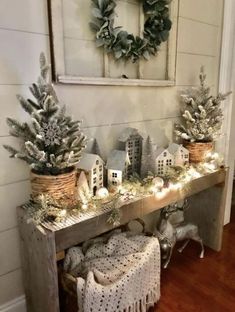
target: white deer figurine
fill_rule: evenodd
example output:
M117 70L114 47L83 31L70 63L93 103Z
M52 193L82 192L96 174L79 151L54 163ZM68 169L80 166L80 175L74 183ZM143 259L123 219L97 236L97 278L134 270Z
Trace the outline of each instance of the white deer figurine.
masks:
M170 218L173 213L184 212L185 208L188 207L188 202L185 200L182 207L178 207L177 203L166 207L161 210L160 218L157 227L157 236L158 236L161 248L163 264L163 268L167 268L170 261L173 249L177 241L181 241L185 240L185 241L181 248L177 249L181 253L191 239L201 244L201 249L200 258L204 258L204 248L202 239L199 235L198 226L194 224L190 223L184 223L184 217L179 223L171 224Z

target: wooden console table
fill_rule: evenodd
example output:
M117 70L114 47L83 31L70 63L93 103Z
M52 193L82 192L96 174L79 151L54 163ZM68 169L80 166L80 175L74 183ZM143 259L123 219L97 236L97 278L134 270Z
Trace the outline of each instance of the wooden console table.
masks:
M20 235L24 285L25 289L28 312L59 312L59 296L57 266L57 255L61 252L88 239L96 236L113 229L112 225L107 223L107 219L110 211L104 212L100 215L89 213L84 217L77 218L73 217L65 223L60 225L51 223L46 223L43 225L37 225L27 222L26 211L23 207L18 207L17 210ZM218 252L221 248L223 228L227 174L227 170L223 169L191 181L183 189L177 190L172 190L167 193L160 199L154 196L150 196L125 205L120 208L122 213L121 224L124 224L136 218L140 218L169 204L180 200L186 197L192 196L190 204L191 208L187 212L187 219L192 220L199 225L200 231L205 244Z

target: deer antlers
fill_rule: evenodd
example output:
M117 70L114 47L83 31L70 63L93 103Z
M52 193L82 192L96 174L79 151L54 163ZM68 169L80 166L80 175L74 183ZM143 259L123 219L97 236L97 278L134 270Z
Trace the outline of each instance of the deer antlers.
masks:
M179 210L181 211L185 211L189 208L189 204L188 199L184 199L182 205L177 202L173 204L171 204L163 208L163 210L169 214L169 215Z

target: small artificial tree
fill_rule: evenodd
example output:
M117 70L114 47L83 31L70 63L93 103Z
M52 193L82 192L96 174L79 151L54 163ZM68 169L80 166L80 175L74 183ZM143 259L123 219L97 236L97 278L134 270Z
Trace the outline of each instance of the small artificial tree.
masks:
M219 93L218 95L214 96L210 95L210 88L205 85L206 75L202 66L201 68L199 77L200 81L200 86L198 87L189 89L181 96L184 104L182 115L183 120L182 124L177 124L175 132L176 136L187 141L192 142L212 142L219 137L222 125L223 117L223 113L221 107L221 102L225 100L230 93L230 92L223 94Z
M93 154L99 155L102 159L101 154L98 142L97 142L96 138L95 138L92 145L91 152Z
M144 178L151 174L153 175L155 172L155 167L154 150L154 146L150 136L148 136L143 147L143 150L141 162L141 177Z
M40 59L40 66L41 74L37 82L32 84L29 89L36 100L26 99L19 95L17 97L23 109L30 115L31 120L28 124L27 122L21 123L16 120L11 118L7 118L7 123L9 126L11 135L20 139L22 144L21 150L17 150L9 145L4 145L4 148L10 152L10 157L20 159L28 163L34 172L41 174L57 175L71 171L75 165L79 162L82 150L85 149L86 139L80 128L80 121L73 121L71 117L65 115L65 107L60 107L57 97L49 78L49 67L46 61L45 55L41 52Z

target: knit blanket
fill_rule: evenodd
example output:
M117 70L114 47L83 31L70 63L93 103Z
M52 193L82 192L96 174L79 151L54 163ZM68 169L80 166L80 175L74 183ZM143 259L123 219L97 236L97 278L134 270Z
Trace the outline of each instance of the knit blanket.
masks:
M109 237L104 237L93 240L81 247L74 247L69 250L66 256L63 269L77 276L77 293L79 312L146 312L150 306L157 302L160 296L160 251L158 239L153 237L147 237L143 235L135 235L128 232L124 233L116 233Z

